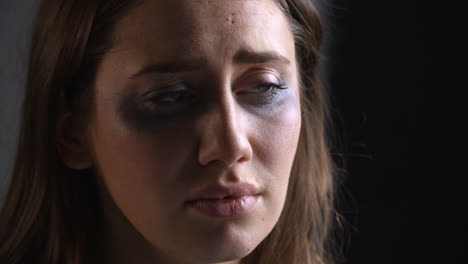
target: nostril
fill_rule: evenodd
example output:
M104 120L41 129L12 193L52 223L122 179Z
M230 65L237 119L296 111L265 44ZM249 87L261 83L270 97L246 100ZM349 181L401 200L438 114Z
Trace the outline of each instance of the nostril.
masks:
M248 158L247 157L243 157L238 160L240 162L248 161Z

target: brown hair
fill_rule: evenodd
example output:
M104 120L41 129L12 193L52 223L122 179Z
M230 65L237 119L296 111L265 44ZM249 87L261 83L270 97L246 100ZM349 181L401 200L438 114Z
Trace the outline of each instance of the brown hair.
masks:
M70 111L82 125L88 121L92 113L92 83L98 65L102 57L112 44L112 35L116 20L136 4L136 0L43 0L38 13L32 38L28 72L18 145L10 186L0 217L0 263L87 263L92 261L95 237L97 233L100 214L96 184L95 173L92 169L77 171L66 167L60 159L56 147L56 129L60 99L62 91ZM248 256L244 258L243 263L333 263L328 245L331 222L334 216L332 164L327 145L326 132L327 111L325 91L319 84L316 68L319 57L319 48L321 40L321 26L316 12L310 0L278 0L280 6L289 20L294 37L301 84L302 125L298 148L294 162L285 206L278 223L265 240Z

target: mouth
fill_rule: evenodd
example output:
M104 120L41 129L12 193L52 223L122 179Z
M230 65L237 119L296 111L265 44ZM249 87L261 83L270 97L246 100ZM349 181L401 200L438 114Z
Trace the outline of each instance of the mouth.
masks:
M208 186L193 194L190 197L185 203L186 206L206 216L212 217L223 218L241 217L250 213L255 209L261 197L261 193L259 192L258 188L251 184L247 183L240 183L230 186L212 185Z
M202 214L210 217L225 218L241 217L250 213L254 210L258 203L260 198L260 194L256 194L258 195L235 197L231 196L227 196L221 199L201 199L189 201L185 204L190 208L192 208Z

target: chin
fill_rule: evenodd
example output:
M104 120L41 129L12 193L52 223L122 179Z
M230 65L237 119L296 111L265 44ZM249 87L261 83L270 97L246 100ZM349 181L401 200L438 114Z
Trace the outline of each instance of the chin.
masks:
M241 259L247 256L252 252L256 245L249 246L244 243L242 244L236 244L227 243L220 245L210 246L206 248L199 250L195 250L199 252L193 252L193 255L197 257L194 258L198 259L200 263L216 263L236 260Z
M249 255L261 242L263 237L259 237L258 232L247 232L236 229L231 226L228 226L223 230L216 233L207 234L198 241L194 243L193 247L185 249L183 254L193 260L198 260L195 262L204 263L217 263L241 259Z

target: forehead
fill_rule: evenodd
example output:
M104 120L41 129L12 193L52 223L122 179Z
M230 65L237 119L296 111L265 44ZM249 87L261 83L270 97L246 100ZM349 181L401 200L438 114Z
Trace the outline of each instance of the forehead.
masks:
M208 54L226 57L233 54L236 49L243 48L251 50L275 50L288 56L293 48L293 39L290 33L286 18L274 0L144 0L135 9L131 10L118 22L116 27L114 51L128 52L135 56L141 56L147 58L157 58L161 60L169 60L175 57L192 57L196 54L203 56Z

